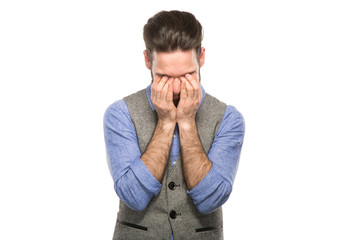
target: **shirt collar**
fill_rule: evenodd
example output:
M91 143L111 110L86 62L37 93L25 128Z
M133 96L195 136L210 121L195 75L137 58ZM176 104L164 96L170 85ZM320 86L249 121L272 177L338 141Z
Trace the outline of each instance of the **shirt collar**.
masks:
M155 109L151 100L151 85L149 85L146 89L146 93L150 106L153 111L155 111ZM200 104L198 108L199 109L202 104L203 101L205 97L205 93L206 94L204 89L201 84L202 98Z

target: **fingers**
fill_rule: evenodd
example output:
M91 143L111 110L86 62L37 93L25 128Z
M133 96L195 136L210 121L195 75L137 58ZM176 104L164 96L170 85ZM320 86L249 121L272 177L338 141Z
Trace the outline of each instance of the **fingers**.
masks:
M181 87L180 98L181 100L185 100L186 99L188 95L187 90L187 82L185 78L184 77L180 77L181 83Z
M188 97L193 100L196 101L200 101L202 97L201 88L201 87L198 81L189 74L188 74L183 77L180 78L183 85L184 81L185 82L184 86L186 86L187 96Z
M193 77L194 76L190 74L186 74L185 77L189 82L195 91L198 91L200 88L200 84L198 80Z
M193 93L194 100L195 99L201 100L202 96L201 87L199 81L192 76L194 75L188 74L185 76L187 80L188 80L192 87L194 92Z
M168 88L167 86L167 90L166 99L168 102L172 102L173 100L173 80L175 79L171 78L167 81Z
M153 102L157 97L156 94L157 96L156 91L156 87L160 81L161 79L161 77L157 76L153 82L152 81L151 88L151 98Z
M167 76L159 77L160 76L156 77L154 82L152 83L151 90L152 90L151 92L152 100L154 101L158 101L162 98L166 97L167 96L168 84L166 84L169 78ZM165 91L165 95L164 93L163 91Z
M157 86L157 92L162 93L164 87L166 87L165 92L167 92L167 84L166 84L169 78L165 76L163 77L162 77L158 85Z

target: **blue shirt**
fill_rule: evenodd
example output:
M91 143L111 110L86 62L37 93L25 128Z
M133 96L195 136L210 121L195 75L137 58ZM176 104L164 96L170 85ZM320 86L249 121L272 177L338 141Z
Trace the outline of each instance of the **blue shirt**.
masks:
M148 204L153 197L158 195L161 189L161 184L150 172L140 158L141 154L135 130L131 120L128 108L124 100L118 100L109 106L106 111L104 117L104 134L107 153L108 164L114 183L115 190L120 199L124 202L131 208L137 211L141 211L145 210ZM212 163L212 168L199 184L190 191L187 191L200 213L206 214L214 211L226 202L232 190L232 187L238 166L240 154L244 137L245 127L243 116L235 107L229 105L226 109L217 133L208 154L208 158ZM178 128L175 127L170 153L170 160L173 167L180 153L180 145ZM150 98L151 94L151 86L149 85L146 89L147 98L153 111L155 110ZM202 87L202 98L201 105L206 93Z

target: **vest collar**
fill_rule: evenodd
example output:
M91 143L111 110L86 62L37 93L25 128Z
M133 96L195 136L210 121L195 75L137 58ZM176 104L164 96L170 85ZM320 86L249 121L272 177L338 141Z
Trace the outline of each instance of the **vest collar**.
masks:
M155 111L155 109L151 100L151 85L149 85L146 89L146 93L150 106L153 111ZM200 104L198 108L199 109L202 104L203 101L205 97L205 93L206 94L204 89L201 84L202 98Z

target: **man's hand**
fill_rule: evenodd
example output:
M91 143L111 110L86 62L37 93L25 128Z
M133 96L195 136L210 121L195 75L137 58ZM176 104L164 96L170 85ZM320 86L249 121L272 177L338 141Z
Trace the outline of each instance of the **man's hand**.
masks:
M173 78L169 78L165 76L161 77L157 77L152 84L151 89L151 100L157 113L159 122L166 124L169 123L173 126L176 122L176 108L173 102Z
M158 122L150 142L146 150L141 157L141 159L154 177L161 183L168 164L168 160L173 137L173 135L176 123L176 108L173 102L173 78L163 77L157 77L152 84L151 89L151 99L158 116Z
M200 182L212 168L212 164L205 154L199 137L195 120L196 114L202 98L202 94L199 81L195 78L195 74L192 75L188 74L184 77L180 77L181 83L181 87L180 100L177 109L177 122L179 127L179 131L181 151L183 172L188 190L191 190L200 183Z
M181 83L181 87L180 100L177 109L176 120L179 125L190 125L195 123L195 118L197 110L200 104L202 98L202 94L200 85L199 81L195 78L195 74L191 75L186 73L185 77L180 77Z

